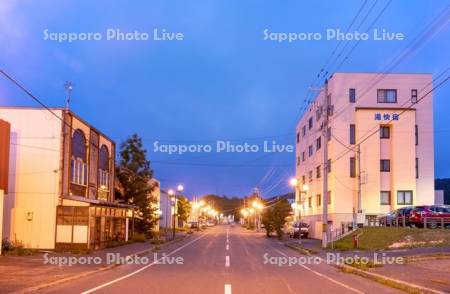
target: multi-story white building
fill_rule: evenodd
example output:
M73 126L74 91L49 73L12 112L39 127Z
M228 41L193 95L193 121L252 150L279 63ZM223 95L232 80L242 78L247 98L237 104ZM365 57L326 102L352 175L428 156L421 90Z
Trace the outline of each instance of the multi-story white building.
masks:
M432 88L432 74L335 73L328 82L329 125L328 132L323 132L325 88L322 89L296 126L297 139L296 146L296 174L299 184L296 194L297 214L310 225L311 237L321 238L322 225L324 161L323 150L324 144L328 144L328 205L329 221L333 227L340 230L344 225L356 219L359 204L362 212L358 215L367 218L379 215L402 206L434 203L433 97L431 93L424 97ZM358 161L358 146L360 150L360 161ZM361 192L360 202L357 191ZM302 189L303 185L307 185L308 189Z

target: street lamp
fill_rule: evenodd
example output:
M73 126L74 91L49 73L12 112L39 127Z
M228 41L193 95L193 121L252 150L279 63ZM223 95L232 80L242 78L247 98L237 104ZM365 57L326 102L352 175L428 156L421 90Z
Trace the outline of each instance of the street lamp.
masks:
M176 191L169 189L168 192L169 196L170 196L173 203L173 226L172 231L173 229L172 236L173 234L173 239L175 239L176 231L176 224L177 208L177 192L182 192L184 189L183 185L178 185Z

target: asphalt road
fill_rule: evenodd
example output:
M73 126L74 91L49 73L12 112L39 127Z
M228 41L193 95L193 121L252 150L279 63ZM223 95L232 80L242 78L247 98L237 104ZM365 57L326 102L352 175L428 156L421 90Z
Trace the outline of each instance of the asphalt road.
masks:
M340 272L335 268L323 262L316 264L314 262L299 264L279 266L277 263L289 257L306 257L298 254L274 239L267 239L263 235L250 232L237 226L219 226L209 229L203 233L198 233L178 243L169 245L157 253L160 259L164 253L170 256L165 260L166 264L153 264L154 255L149 253L150 262L144 265L140 264L124 265L51 288L42 289L40 293L175 293L266 293L270 294L283 293L399 293L396 290L354 275Z

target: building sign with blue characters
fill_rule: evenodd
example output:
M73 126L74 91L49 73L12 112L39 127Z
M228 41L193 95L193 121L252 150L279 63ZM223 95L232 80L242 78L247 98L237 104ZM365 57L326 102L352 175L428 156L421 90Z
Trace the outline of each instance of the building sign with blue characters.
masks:
M389 120L398 121L400 116L401 115L394 113L395 114L386 113L375 113L375 120L382 121L391 121Z

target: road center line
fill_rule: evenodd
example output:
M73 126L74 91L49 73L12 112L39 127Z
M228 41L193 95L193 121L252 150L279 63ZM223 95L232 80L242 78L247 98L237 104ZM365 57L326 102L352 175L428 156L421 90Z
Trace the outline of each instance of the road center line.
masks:
M227 254L226 258L225 267L230 267L230 258Z
M224 291L225 294L232 294L231 284L225 284Z
M229 248L229 244L226 245L226 249L228 252Z
M364 294L365 293L361 291L351 287L332 278L326 275L311 269L311 268L302 264L299 264L300 266L309 271L332 282L341 286L347 289L356 293ZM273 247L273 249L285 257L289 258L290 257L281 251Z
M138 273L156 264L165 258L170 256L188 246L202 238L206 236L207 235L203 235L193 240L174 250L163 257L135 271L116 279L98 286L94 288L87 290L81 293L82 294L88 294L108 286L125 279L137 274Z

